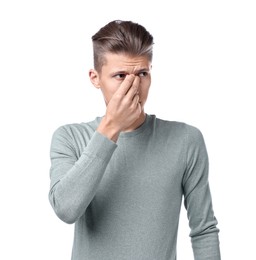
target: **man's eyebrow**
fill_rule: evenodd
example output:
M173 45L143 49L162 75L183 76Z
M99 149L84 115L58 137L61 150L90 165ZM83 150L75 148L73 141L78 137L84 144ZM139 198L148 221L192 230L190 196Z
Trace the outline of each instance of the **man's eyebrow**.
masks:
M148 68L141 68L143 69L139 69L133 72L135 73L132 74L136 74L135 75L140 73L143 72L148 72L151 70ZM125 70L120 70L116 71L114 71L110 74L127 74L129 73Z
M148 68L141 68L143 69L136 70L134 74L138 74L142 72L148 72L151 70Z
M127 71L123 70L117 70L119 71L114 71L110 74L127 74Z

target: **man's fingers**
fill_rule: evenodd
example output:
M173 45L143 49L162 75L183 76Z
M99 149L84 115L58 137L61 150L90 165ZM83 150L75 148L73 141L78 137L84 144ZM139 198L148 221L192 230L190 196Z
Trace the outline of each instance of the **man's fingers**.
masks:
M130 74L132 75L127 75L126 77L116 92L116 94L122 95L122 96L126 95L130 88L133 84L134 78L135 80L135 75L134 75Z
M133 103L137 105L139 102L139 98L140 100L139 94L136 94L133 99Z
M140 78L137 76L136 76L131 87L128 91L126 95L127 99L132 100L134 97L138 92L138 90L140 82Z

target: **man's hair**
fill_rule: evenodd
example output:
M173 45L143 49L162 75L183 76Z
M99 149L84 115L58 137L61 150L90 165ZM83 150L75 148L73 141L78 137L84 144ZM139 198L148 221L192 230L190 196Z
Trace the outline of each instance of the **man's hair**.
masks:
M113 20L115 21L110 22L100 29L96 34L92 36L93 46L94 68L100 73L101 69L105 62L105 54L108 53L119 54L123 54L131 56L146 56L151 62L153 55L153 36L140 24L129 21Z

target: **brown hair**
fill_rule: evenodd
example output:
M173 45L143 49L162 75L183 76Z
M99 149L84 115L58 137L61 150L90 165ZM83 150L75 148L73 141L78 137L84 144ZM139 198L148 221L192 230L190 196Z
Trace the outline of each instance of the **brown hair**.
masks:
M113 20L115 21L110 22L100 29L96 34L92 36L93 45L94 67L99 73L105 61L104 56L108 52L117 54L121 53L133 56L147 56L150 61L152 61L153 51L153 37L143 26L133 22L129 21Z

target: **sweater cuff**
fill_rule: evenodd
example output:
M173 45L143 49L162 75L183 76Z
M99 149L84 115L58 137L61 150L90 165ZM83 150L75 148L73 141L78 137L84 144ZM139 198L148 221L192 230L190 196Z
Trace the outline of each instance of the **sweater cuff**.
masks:
M87 146L85 152L93 155L99 157L104 160L110 160L111 157L117 146L117 144L103 135L96 131L95 131L90 140Z

